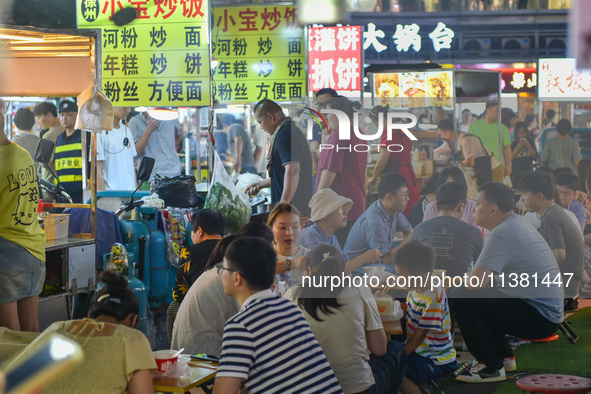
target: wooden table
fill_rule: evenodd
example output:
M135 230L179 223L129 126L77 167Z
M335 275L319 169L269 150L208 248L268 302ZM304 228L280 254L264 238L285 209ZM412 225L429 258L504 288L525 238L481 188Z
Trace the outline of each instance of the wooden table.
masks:
M398 335L402 335L403 333L402 327L400 321L398 320L394 320L396 321L384 321L383 324L386 335L391 339L392 336Z
M195 387L199 387L206 393L211 393L211 391L206 387L214 382L214 381L217 370L217 362L216 364L205 362L196 362L192 361L188 363L192 370L191 378L182 380L178 378L170 379L160 379L154 378L153 381L155 391L159 392L186 393L191 389Z

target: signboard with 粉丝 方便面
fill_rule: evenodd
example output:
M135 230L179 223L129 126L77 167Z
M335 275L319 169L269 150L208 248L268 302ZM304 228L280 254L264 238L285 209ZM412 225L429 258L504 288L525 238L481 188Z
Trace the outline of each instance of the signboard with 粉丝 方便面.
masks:
M217 7L213 9L212 54L215 66L212 70L215 98L222 104L244 104L255 103L265 98L277 101L298 101L306 96L305 45L303 28L297 25L294 6L251 6Z
M208 0L77 0L77 24L79 28L101 28L101 54L102 90L116 106L205 106L210 104L209 55L209 13ZM116 12L127 8L134 8L138 14L132 21L122 26L117 26L112 19Z

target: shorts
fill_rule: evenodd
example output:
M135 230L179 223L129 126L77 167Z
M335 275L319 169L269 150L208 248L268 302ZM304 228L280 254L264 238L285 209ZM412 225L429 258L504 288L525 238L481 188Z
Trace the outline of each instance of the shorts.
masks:
M435 365L432 360L418 355L418 354L414 352L407 357L406 366L406 376L415 382L420 383L443 376L444 376L453 372L457 369L457 361L442 365Z
M42 292L45 279L45 263L34 256L24 248L0 236L0 303L8 303L15 302L28 297L38 295Z

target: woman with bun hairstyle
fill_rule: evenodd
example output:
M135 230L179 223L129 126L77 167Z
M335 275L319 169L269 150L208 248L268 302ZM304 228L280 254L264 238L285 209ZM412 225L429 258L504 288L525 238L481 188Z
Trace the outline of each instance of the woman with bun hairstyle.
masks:
M368 181L369 186L376 184L382 175L388 173L399 173L405 177L408 183L409 201L404 212L404 216L407 217L413 207L420 197L420 192L417 180L411 163L412 141L399 129L392 130L392 139L389 141L386 128L389 106L376 106L369 112L369 117L376 126L380 128L380 122L383 128L380 142L381 146L379 157L376 163L374 171L371 177ZM390 152L387 147L395 144L401 146L402 150L399 152ZM378 121L382 116L382 122ZM401 150L397 149L391 148L391 150ZM398 123L404 123L399 120Z
M307 286L303 282L301 287L297 286L288 291L285 297L293 301L302 311L310 327L321 346L342 388L345 393L398 393L404 377L406 356L400 344L394 341L388 341L384 330L375 299L368 287L343 286L332 289L328 286ZM327 277L342 276L345 268L345 260L343 254L333 245L319 245L310 252L307 261L308 270L314 284L314 277L318 280Z
M142 332L133 328L137 322L139 311L138 299L128 287L128 283L125 278L114 271L104 271L99 279L106 285L91 298L88 317L84 319L56 322L49 327L32 343L31 347L51 334L58 333L79 343L84 353L84 361L67 375L56 380L45 389L45 393L125 393L136 394L154 393L151 371L157 368L149 342ZM26 356L27 349L16 358Z
M345 113L350 123L350 140L340 140L338 131L340 126L337 116L331 112L326 115L328 130L331 134L326 144L327 148L320 151L318 169L314 193L326 188L330 188L338 194L352 200L354 204L348 214L346 227L336 230L335 234L341 246L344 247L348 234L354 223L365 210L366 204L366 178L367 152L355 146L364 145L368 142L360 139L356 134L354 127L354 115L362 106L357 102L353 102L342 96L330 98L326 105L327 110L334 109Z

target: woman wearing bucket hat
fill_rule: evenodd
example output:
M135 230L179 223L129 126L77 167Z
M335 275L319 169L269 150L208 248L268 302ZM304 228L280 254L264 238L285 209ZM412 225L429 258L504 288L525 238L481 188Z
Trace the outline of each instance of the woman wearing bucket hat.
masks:
M322 189L315 194L310 201L309 206L311 209L311 220L314 224L304 229L301 234L299 245L311 250L316 246L322 244L327 244L335 246L338 250L342 252L342 250L334 233L337 230L346 226L347 222L347 215L354 202L350 199L339 195L331 189ZM377 249L372 249L351 260L343 253L346 261L345 272L347 274L352 272L363 265L372 263L378 260L381 256L381 252Z

